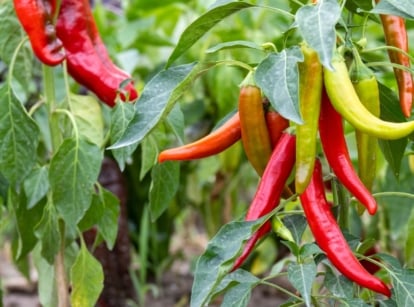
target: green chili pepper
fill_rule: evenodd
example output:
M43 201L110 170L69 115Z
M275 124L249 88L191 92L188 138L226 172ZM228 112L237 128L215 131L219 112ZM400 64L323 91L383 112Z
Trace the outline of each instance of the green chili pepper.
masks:
M316 150L316 140L318 128L318 120L320 111L322 84L323 86L322 66L318 58L318 54L304 43L301 47L305 62L299 63L299 75L300 81L299 94L300 112L304 123L296 126L296 163L295 186L296 193L300 194L305 190L311 179L315 162Z

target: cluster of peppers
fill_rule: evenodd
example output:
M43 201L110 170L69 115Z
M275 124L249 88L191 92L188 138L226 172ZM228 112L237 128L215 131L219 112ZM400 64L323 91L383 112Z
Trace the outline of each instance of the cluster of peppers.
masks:
M76 81L94 93L101 101L110 106L114 106L118 95L124 101L132 101L139 97L130 75L115 65L110 58L107 50L99 34L88 0L14 0L14 5L17 16L30 41L34 54L44 65L55 66L66 60L68 72Z
M377 203L371 193L372 184L375 177L375 167L377 139L398 139L406 136L414 131L414 121L398 123L385 121L379 118L380 105L378 83L373 73L363 63L355 49L352 65L348 67L341 52L337 52L332 62L333 70L325 69L319 61L317 53L303 42L301 49L305 60L299 64L299 101L303 124L296 124L289 128L289 122L275 111L271 110L251 77L246 78L241 86L237 112L221 126L203 138L186 145L165 150L159 154L158 161L199 159L219 153L241 139L248 160L261 178L255 195L245 217L247 221L257 220L269 213L277 207L282 199L294 195L298 195L310 228L317 243L334 266L345 276L359 285L389 297L391 293L389 287L382 281L368 271L354 255L342 233L331 210L331 204L327 201L321 163L317 155L318 133L325 157L333 173L339 181L371 215L376 213ZM271 224L268 220L248 240L241 254L233 265L233 270L239 268L251 252L259 239L271 231ZM343 118L355 128L358 151L358 172L353 168L344 135ZM291 191L287 182L292 172L295 172L295 181Z

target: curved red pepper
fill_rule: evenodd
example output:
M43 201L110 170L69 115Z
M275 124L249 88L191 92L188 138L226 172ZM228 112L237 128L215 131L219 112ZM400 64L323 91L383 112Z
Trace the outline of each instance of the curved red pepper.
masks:
M245 218L246 221L251 221L259 219L272 211L278 205L286 182L294 166L295 162L296 136L287 133L283 133L279 141L273 151L269 161L266 167L253 200L249 208ZM258 240L271 230L271 226L270 221L268 221L255 233L254 233L245 246L243 252L235 262L232 270L237 270L248 256Z
M221 126L206 136L192 143L182 146L165 150L160 153L157 161L162 162L170 160L190 160L203 158L220 153L221 152L231 146L241 138L241 131L239 113L237 112L227 121Z
M332 106L325 90L323 89L321 111L319 121L319 132L322 145L326 158L333 171L340 181L367 209L370 214L375 214L377 207L376 201L372 195L359 178L353 167L349 154L344 136L342 118L338 112Z
M317 160L315 166L313 175L310 183L304 192L300 196L301 203L310 228L319 247L325 252L327 257L336 268L345 276L361 286L383 294L389 297L391 296L390 290L381 280L367 272L352 252L347 243L335 219L330 210L330 205L327 201L324 191L321 162Z
M119 88L122 82L131 78L127 73L119 69L113 69L113 66L107 64L108 60L102 59L102 55L108 54L102 52L103 44L97 48L94 44L97 35L95 22L92 17L89 1L85 0L62 0L56 28L57 34L63 44L67 54L67 65L69 73L75 80L96 94L102 101L110 106L114 106L117 93L120 90L120 98L125 101L127 98L131 101L137 98L138 94L133 85L132 81L128 82L121 91Z
M272 111L268 111L265 115L266 124L270 139L272 148L274 148L278 142L284 130L288 128L289 126L289 121L283 117L277 112Z
M43 63L50 66L54 66L61 63L65 58L65 53L62 47L62 42L57 38L55 28L52 21L52 7L55 0L51 1L41 0L14 0L14 5L16 14L23 28L27 34L34 53L39 60Z

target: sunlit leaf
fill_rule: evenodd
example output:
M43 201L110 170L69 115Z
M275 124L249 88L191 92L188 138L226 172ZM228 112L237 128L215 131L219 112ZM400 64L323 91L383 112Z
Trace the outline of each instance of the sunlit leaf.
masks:
M369 12L377 14L382 14L395 15L400 16L406 19L414 19L414 2L410 0L382 0L374 7L375 8Z

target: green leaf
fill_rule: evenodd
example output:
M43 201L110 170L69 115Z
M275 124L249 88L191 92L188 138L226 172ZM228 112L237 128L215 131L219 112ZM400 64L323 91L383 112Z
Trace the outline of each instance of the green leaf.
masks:
M165 211L175 195L178 189L180 180L179 182L180 169L179 164L175 161L168 161L160 164L155 165L152 171L152 184L150 188L150 193L149 197L151 218L153 222Z
M33 208L43 197L45 197L50 187L48 179L48 170L46 166L35 169L31 172L23 183L25 192L27 199L27 209Z
M247 284L256 285L260 283L260 279L255 276L251 273L242 269L237 269L237 270L230 273L225 276L220 283L216 288L213 295L214 296L238 284Z
M333 296L338 297L345 298L349 298L353 296L354 289L353 284L351 281L342 275L338 275L334 273L330 267L327 267L327 270L325 275L324 284L329 291L330 291Z
M325 1L320 1L315 5L306 5L299 9L296 14L296 22L303 37L307 44L317 52L322 65L333 71L333 67L331 63L336 45L336 36L335 27L341 15L341 8L336 0L323 0Z
M182 95L192 83L195 77L215 65L214 63L202 63L197 65L193 63L177 66L160 72L151 79L145 87L140 97L136 103L135 114L121 138L116 143L108 148L111 149L123 147L140 142L169 112L173 108L174 104Z
M12 1L1 1L0 10L0 22L2 31L0 31L0 59L8 65L10 65L13 54L17 47L26 36L15 14L14 6ZM31 81L34 66L33 63L33 54L29 42L27 41L20 50L17 56L13 72L13 77L16 78L21 85L23 89L27 90Z
M303 215L297 214L293 215L289 215L283 218L283 220L282 220L284 224L289 230L293 236L295 240L295 242L299 245L301 241L302 236L307 226L306 218Z
M186 51L192 46L205 34L212 28L222 20L227 17L243 9L249 8L255 6L245 2L237 1L218 6L216 6L202 15L189 25L184 31L178 41L177 45L170 56L165 66L168 67L178 58Z
M97 224L102 217L105 209L104 204L100 196L100 195L93 194L92 198L91 205L88 209L78 225L79 230L83 232L88 230Z
M375 8L369 12L371 13L378 14L382 14L395 15L400 16L406 19L414 19L414 5L413 1L409 0L382 0L374 7Z
M254 288L256 284L246 283L241 283L227 290L224 296L223 301L221 306L224 307L246 307L248 304L251 296L251 292L253 288Z
M72 114L74 115L78 130L81 135L90 142L95 144L100 147L103 145L104 139L104 123L102 111L101 107L99 103L95 98L91 96L79 95L70 94L69 100L69 106Z
M128 126L128 125L133 118L135 112L134 105L127 103L117 103L111 111L111 122L110 139L111 143L116 142L122 135ZM113 149L112 151L113 155L119 166L121 170L124 170L126 164L131 157L132 153L137 149L138 144L133 144L123 148Z
M240 255L244 243L248 240L252 233L260 227L261 220L253 222L231 222L223 226L212 240L208 244L205 252L199 258L196 264L194 275L194 280L192 289L191 302L192 307L204 306L209 302L213 294L223 279L230 271L237 256Z
M405 258L405 262L412 265L414 262L414 210L412 210L408 221L406 224L406 229L405 233L406 233L405 243L404 250Z
M39 223L35 229L35 234L41 243L41 255L48 263L53 264L57 253L60 247L61 238L60 237L58 218L57 213L54 207L49 202L45 207L43 211L43 215Z
M39 274L38 287L38 291L39 299L41 306L48 307L53 307L58 306L57 287L56 288L57 283L52 281L55 281L55 270L54 263L50 263L44 258L38 245L34 251L33 256L34 264L38 272L42 272Z
M289 280L296 289L300 292L302 296L305 301L306 306L311 307L311 290L313 282L316 276L317 271L315 263L313 262L301 263L293 263L293 262L289 264L287 269L288 275Z
M341 299L340 306L341 307L367 307L372 306L367 304L366 305L365 301L359 298L344 298L346 299Z
M373 4L371 0L348 0L345 5L345 7L349 10L354 13L359 13L360 9L367 11L371 10L373 8Z
M378 302L380 307L398 307L395 301L391 299L387 299L389 300L382 300Z
M86 307L90 306L93 307L98 299L103 287L104 276L103 269L99 261L92 256L83 243L80 252L76 260L71 269L71 280L72 284L71 301L73 307Z
M181 110L180 105L176 104L168 115L166 120L169 126L173 131L176 136L182 141L184 138L185 121L183 112Z
M393 268L392 272L389 271L392 280L394 296L397 304L397 306L414 306L414 269L401 269Z
M118 198L111 192L107 190L103 189L101 196L101 200L104 205L104 210L103 214L97 223L97 227L100 233L104 239L109 250L111 250L114 246L116 241L118 230L118 222L120 211L120 202Z
M58 211L68 226L73 228L81 219L90 206L93 192L93 185L97 180L100 170L103 157L102 151L94 144L89 143L81 139L67 138L61 145L53 157L50 164L49 177L52 193L52 200Z
M256 84L263 90L264 94L269 100L271 104L282 116L295 122L301 125L302 121L299 109L299 102L298 98L299 86L299 79L297 62L303 61L303 56L299 47L296 46L289 49L285 49L281 52L276 54L272 53L259 64L256 70L255 77Z
M39 129L35 122L31 119L22 105L15 96L11 88L9 88L4 83L0 88L0 171L7 180L12 184L20 183L31 170L36 161L36 152L38 143Z
M231 41L218 44L206 50L206 53L214 53L222 50L238 48L246 48L258 50L263 51L263 48L259 45L253 42L249 41L239 40L235 40L237 41Z
M395 122L405 122L406 120L404 116L401 111L399 104L399 100L393 91L384 85L379 83L380 98L381 106L380 113L383 120ZM379 139L379 145L382 152L393 172L395 177L399 178L401 163L407 143L407 138L402 138L397 140L385 140Z
M145 138L143 140L140 145L141 151L141 166L139 178L142 180L148 172L157 162L158 148L156 140L152 133Z

